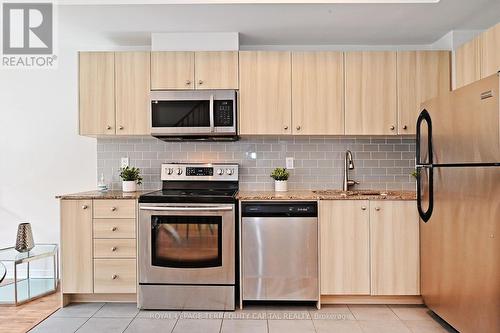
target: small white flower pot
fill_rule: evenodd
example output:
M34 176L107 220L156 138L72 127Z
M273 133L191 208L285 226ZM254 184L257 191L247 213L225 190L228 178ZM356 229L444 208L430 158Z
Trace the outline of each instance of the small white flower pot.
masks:
M137 190L137 182L135 181L122 181L122 191L125 192L136 192Z
M288 191L287 180L279 181L281 180L275 180L275 191L278 192L284 192Z

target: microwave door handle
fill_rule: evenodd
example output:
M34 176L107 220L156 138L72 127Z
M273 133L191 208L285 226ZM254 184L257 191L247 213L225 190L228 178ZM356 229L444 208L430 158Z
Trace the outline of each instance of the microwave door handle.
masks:
M229 206L211 206L201 207L179 206L163 207L147 206L143 206L139 208L141 209L140 210L163 211L226 211L233 210L233 208Z
M209 104L209 108L210 126L210 131L212 134L215 130L214 121L214 97L212 93L210 96Z

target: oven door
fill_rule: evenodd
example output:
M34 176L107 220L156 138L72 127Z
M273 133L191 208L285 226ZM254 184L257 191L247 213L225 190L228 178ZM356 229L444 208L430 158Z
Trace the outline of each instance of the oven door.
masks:
M140 207L139 226L139 284L235 284L235 208L233 204L151 204L141 203Z
M220 134L225 135L236 135L236 92L233 90L208 90L204 91L151 91L151 134L154 136L211 136Z

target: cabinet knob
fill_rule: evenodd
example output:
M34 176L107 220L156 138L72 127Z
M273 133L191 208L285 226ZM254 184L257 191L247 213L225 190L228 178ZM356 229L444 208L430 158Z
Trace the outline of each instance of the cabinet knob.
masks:
M107 125L106 128L107 130L111 130L112 127L109 125Z
M199 80L198 83L200 85L202 85L204 81L203 80Z
M364 211L367 209L365 208L367 207L363 206L360 208Z
M123 130L125 128L123 126L119 126L119 130Z
M288 126L284 126L284 130L288 130L289 127Z
M186 80L185 84L188 85L192 84L191 83L191 81L190 80Z
M112 230L113 232L117 230L117 228L118 227L114 226L111 228L111 232Z
M380 211L380 207L375 207L376 212L377 211Z
M113 274L111 278L114 280L118 278L118 275L114 274Z
M86 209L89 207L86 205L82 205L82 209Z
M301 128L300 124L299 126L296 127L296 130L300 130Z
M112 252L115 252L117 249L116 245L115 247L114 245L111 249Z
M404 125L403 128L405 131L407 129L407 125Z
M117 208L115 207L111 207L111 211L116 211Z
M390 130L394 130L395 128L394 124L393 126L392 124L390 127Z

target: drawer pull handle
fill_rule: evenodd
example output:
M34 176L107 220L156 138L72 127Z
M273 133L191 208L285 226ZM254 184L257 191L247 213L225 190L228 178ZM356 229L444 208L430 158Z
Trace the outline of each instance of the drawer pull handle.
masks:
M114 274L113 273L112 278L114 280L118 278L118 275Z
M377 211L380 211L380 207L375 207L376 212Z
M363 211L367 209L365 208L367 207L363 206L361 208Z
M117 250L117 246L116 248L115 246L111 248L111 251L114 252Z
M86 209L89 207L86 205L82 205L82 209Z
M115 207L111 207L111 211L116 211L117 208Z
M111 228L111 232L112 230L113 232L117 230L117 228L118 227L114 226Z

